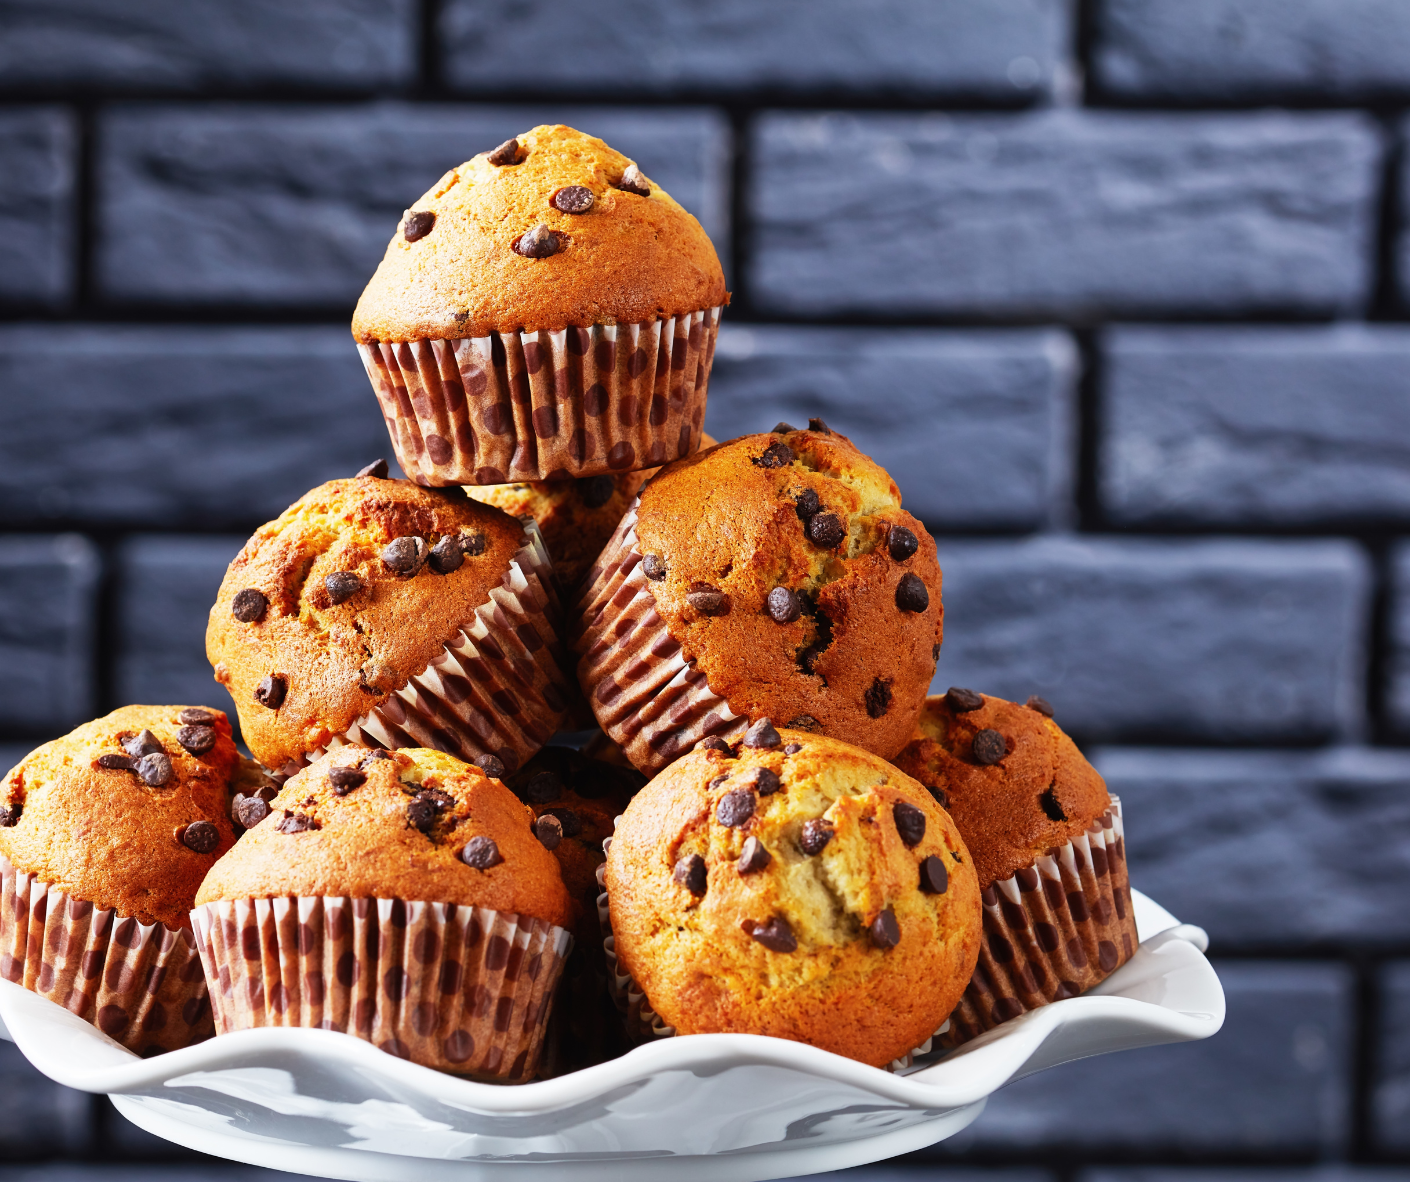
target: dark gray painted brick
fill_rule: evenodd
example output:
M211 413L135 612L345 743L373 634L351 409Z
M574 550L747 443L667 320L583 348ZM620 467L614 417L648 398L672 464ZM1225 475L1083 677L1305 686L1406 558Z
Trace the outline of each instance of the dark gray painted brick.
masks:
M1047 537L1006 543L941 540L939 558L944 573L945 637L934 685L939 693L953 683L1021 701L1035 691L1054 702L1061 725L1088 738L1172 737L1226 741L1305 741L1354 731L1362 718L1363 636L1369 590L1367 562L1359 548L1342 541L1152 541Z
M196 90L277 84L344 89L400 85L413 80L417 65L417 6L413 0L220 0L201 4L198 17L182 0L47 0L42 5L0 0L0 78L6 86Z
M13 1043L0 1040L0 1115L0 1153L12 1159L18 1157L44 1157L81 1153L89 1146L93 1098L85 1093L63 1087L49 1080L32 1067ZM0 1178L12 1182L12 1169L2 1169Z
M1384 1149L1402 1153L1410 1148L1410 961L1400 960L1384 966L1379 977L1380 1013L1379 1036L1376 1043L1375 1078L1373 1097L1373 1124L1375 1141Z
M1118 523L1182 522L1207 525L1324 523L1333 520L1410 519L1410 331L1389 327L1341 326L1332 328L1117 328L1102 336L1101 496L1106 512Z
M1410 9L1398 0L1101 0L1095 7L1094 80L1106 91L1128 98L1233 100L1293 96L1335 101L1410 92Z
M486 93L504 88L585 93L602 86L616 93L720 93L836 90L875 93L966 94L1007 101L1050 91L1068 41L1068 10L1062 0L974 0L945 3L885 0L859 8L842 0L777 0L763 5L746 0L719 0L711 4L618 0L605 20L602 8L534 0L449 0L441 12L440 41L445 74L450 84Z
M0 111L0 302L33 301L52 304L64 301L72 294L76 228L72 210L76 168L77 140L74 119L69 111L52 107L22 107Z
M376 105L349 107L123 105L106 113L100 123L98 160L99 204L98 282L104 296L144 301L351 306L377 266L403 212L447 170L538 122L565 122L598 136L638 161L645 172L700 218L724 254L727 236L729 133L722 116L707 110L639 111L594 109Z
M1372 122L1358 114L1149 114L1056 110L1018 115L767 113L756 121L751 158L752 296L762 308L793 314L961 314L1086 316L1105 310L1223 314L1283 309L1328 311L1361 307L1368 294L1381 143Z
M0 539L0 671L0 729L30 733L65 729L88 717L93 701L93 643L100 562L95 548L79 535L39 536L8 535Z
M247 528L270 518L320 481L351 474L378 456L392 456L385 425L347 328L310 327L270 329L94 327L0 326L0 386L9 396L0 400L0 517L11 523L55 521L206 529Z
M1072 501L1070 462L1077 354L1069 336L1053 331L852 330L724 326L711 378L707 429L718 438L769 430L781 419L805 426L809 416L820 416L886 467L901 488L906 508L936 528L1035 528L1063 516Z
M1043 1071L994 1094L983 1116L968 1130L927 1152L940 1158L972 1150L1007 1152L1068 1146L1098 1154L1136 1150L1158 1158L1161 1151L1220 1153L1334 1154L1346 1144L1349 1132L1350 1068L1354 981L1343 966L1317 963L1216 961L1229 1011L1222 1031L1206 1041L1101 1056Z
M1410 943L1410 917L1403 902L1410 893L1410 752L1356 748L1291 752L1101 748L1092 760L1122 802L1133 883L1182 919L1206 928L1219 949L1353 942L1365 944Z

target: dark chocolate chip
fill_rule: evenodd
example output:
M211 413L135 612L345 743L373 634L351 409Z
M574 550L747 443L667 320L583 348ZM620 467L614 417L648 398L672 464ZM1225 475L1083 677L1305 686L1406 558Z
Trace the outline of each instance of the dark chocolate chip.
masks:
M545 804L561 798L565 790L564 780L556 773L549 770L537 774L528 781L523 790L523 799L529 804Z
M487 154L487 161L492 165L499 167L517 163L520 146L516 137L503 142Z
M773 725L771 719L766 717L759 720L750 726L747 730L742 741L745 747L771 749L782 745L781 737Z
M258 796L237 794L232 803L232 813L234 820L246 829L251 829L267 817L271 811L269 804Z
M970 712L981 708L984 704L984 698L979 694L966 688L951 686L944 696L944 701L953 713L961 713Z
M275 711L282 705L287 693L287 681L284 676L277 674L272 674L265 677L256 688L253 695L255 702Z
M408 824L424 833L430 830L439 812L435 802L429 798L418 794L407 805L406 812Z
M284 810L284 815L276 828L279 833L290 834L321 829L321 823L311 816L304 814Z
M821 503L819 495L815 490L809 488L801 491L795 496L796 512L801 521L807 522L820 511Z
M557 819L560 824L563 836L569 838L576 837L581 833L583 828L582 821L578 813L569 808L561 807L544 809L544 816L550 816Z
M383 563L395 573L405 576L413 576L417 574L428 559L429 550L424 539L418 536L403 536L393 540L384 547L381 556Z
M210 750L216 743L217 733L213 727L201 725L188 725L178 729L175 737L181 746L192 755L200 755Z
M356 473L356 477L370 477L380 479L386 479L389 474L389 465L385 458L381 458L362 468Z
M459 537L460 548L465 556L476 557L485 553L487 546L486 537L481 533L462 533Z
M357 593L362 587L362 581L356 573L348 571L336 571L325 576L324 585L332 604L341 604Z
M1007 754L1007 744L1002 734L995 729L984 729L976 733L972 741L971 751L975 762L984 765L995 765Z
M698 854L692 854L683 857L677 861L673 870L673 879L677 884L685 887L692 895L699 897L706 894L708 884L707 869L704 859Z
M576 483L577 492L585 505L591 509L601 508L612 498L616 487L614 478L608 474L578 479Z
M553 195L552 205L561 212L571 214L582 214L591 209L595 200L592 190L580 185L571 185L560 189Z
M827 821L819 818L805 822L800 833L799 845L803 852L811 857L820 854L834 836L835 831Z
M171 780L173 773L170 757L163 752L153 752L134 760L132 769L143 783L151 787L162 787Z
M548 850L554 850L563 840L564 833L561 821L553 815L546 814L537 818L533 825L533 832L541 844Z
M17 802L6 805L0 805L0 827L6 828L13 827L18 821L22 813L22 804Z
M1049 718L1054 717L1054 710L1052 705L1046 699L1036 695L1033 695L1028 698L1025 704L1027 708L1031 709Z
M702 582L693 582L686 598L688 605L702 616L717 617L727 615L730 610L731 604L729 595L713 585Z
M506 769L502 761L496 756L492 754L486 754L480 756L473 761L489 778L502 780L506 773Z
M875 719L883 717L889 709L892 699L891 680L876 677L872 684L864 693L864 701L868 717Z
M724 740L717 736L709 736L699 741L696 745L696 749L707 750L715 750L727 754L732 754L730 747Z
M231 604L232 615L237 621L247 623L257 622L263 618L268 608L268 600L262 592L253 588L246 588L235 595Z
M504 861L494 840L485 836L474 836L461 851L461 860L469 867L483 871L500 864Z
M436 221L436 214L431 211L417 211L409 215L403 224L403 237L408 242L415 242L427 236L432 230Z
M766 603L768 614L777 624L786 624L797 620L801 614L801 602L797 594L788 588L780 586L770 591Z
M929 593L923 581L913 573L906 573L898 583L895 594L895 602L902 611L918 613L926 611L929 605Z
M931 795L942 808L949 809L950 803L947 792L943 789L933 785L926 785Z
M211 821L201 820L187 825L181 835L182 844L193 851L202 854L209 854L220 844L220 832Z
M920 867L920 888L922 892L930 894L942 894L947 891L948 883L948 874L943 860L937 856L931 855L922 860Z
M768 866L772 859L769 852L757 837L752 836L746 839L736 866L737 872L741 875L748 875L762 870Z
M812 416L809 420L809 430L818 433L829 435L834 434L831 430L821 418Z
M818 546L824 549L832 549L839 545L847 536L847 526L839 515L828 512L818 512L809 519L806 529L809 539Z
M890 557L896 562L904 562L914 555L917 551L919 543L916 534L907 528L899 526L893 526L889 531L887 544Z
M381 749L373 749L363 756L359 763L359 767L366 769L374 762L382 760L393 761L393 756L389 751Z
M465 552L458 535L443 535L431 550L428 559L429 566L436 574L448 574L460 568L465 561Z
M734 790L723 795L719 801L716 810L716 819L725 827L737 827L746 823L753 815L755 807L754 795L746 790Z
M754 769L752 780L752 787L759 796L767 796L777 793L781 787L781 781L777 773L767 768L759 767Z
M816 719L812 716L807 714L797 716L786 724L787 728L812 732L816 731L820 725Z
M754 940L771 951L781 953L794 952L797 948L797 941L787 920L780 916L775 916L763 924L756 924L749 920L744 921L745 928Z
M203 726L213 726L220 716L216 712L203 708L195 707L182 709L177 716L177 721L184 725Z
M784 747L784 753L790 755L800 753L803 749L803 745L798 743L790 743Z
M163 752L165 748L150 729L145 729L138 734L129 736L122 741L124 749L134 760L144 755Z
M340 796L345 796L366 782L367 777L365 772L354 767L340 766L329 769L327 777L335 795Z
M791 448L783 442L776 441L770 444L764 451L761 456L752 460L754 465L768 469L776 469L787 466L793 462L795 457Z
M645 554L641 563L643 572L647 578L653 581L663 581L667 575L667 567L664 561L658 554Z
M776 424L771 433L779 434L786 433L793 433L798 429L785 421L781 421Z
M100 755L96 762L99 767L106 770L116 770L131 771L133 767L133 759L129 756L110 753Z
M631 164L624 171L621 178L617 183L615 187L620 190L633 193L642 196L649 196L651 192L651 186L635 164Z
M923 840L927 825L927 819L923 810L907 802L901 801L893 805L893 818L899 835L906 846L913 847L917 845Z
M880 949L888 949L893 948L899 943L901 935L899 925L892 909L888 908L880 913L870 926L869 931L870 938L874 946Z
M540 224L524 234L514 244L513 249L523 257L535 259L547 258L559 252L562 248L561 236L549 229L546 225Z

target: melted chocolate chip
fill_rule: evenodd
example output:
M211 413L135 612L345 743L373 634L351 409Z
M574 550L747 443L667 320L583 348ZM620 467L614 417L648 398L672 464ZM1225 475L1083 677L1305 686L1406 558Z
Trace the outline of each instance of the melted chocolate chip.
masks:
M287 681L284 676L277 674L272 674L265 677L256 688L253 695L255 702L275 711L282 705L287 693Z
M502 780L506 773L505 765L498 757L492 754L484 754L473 761L489 778Z
M926 611L929 605L929 593L923 581L913 573L906 573L898 583L895 594L895 602L902 611L918 613Z
M894 526L889 530L887 546L889 555L894 561L903 562L912 557L917 551L919 543L916 534L907 528L899 526Z
M143 783L151 787L162 787L170 781L173 775L173 770L170 757L163 752L153 752L134 760L132 769Z
M383 563L395 573L408 577L416 575L428 559L429 550L424 539L418 536L403 536L393 540L384 547L381 556Z
M620 190L642 196L649 196L651 192L650 184L643 175L635 164L631 164L624 171L621 178L617 183L615 187Z
M847 536L847 526L839 515L828 512L818 512L809 519L806 529L809 539L816 545L824 549L832 549L839 545Z
M461 567L465 560L465 552L459 536L444 535L431 550L428 557L428 564L434 572L442 575L451 573Z
M796 511L798 516L805 523L821 510L821 503L819 494L811 488L805 488L795 496Z
M772 749L782 745L781 737L769 718L763 718L751 725L747 730L742 741L744 746L754 748Z
M927 819L923 810L909 803L902 801L893 805L893 818L899 835L906 846L913 847L917 845L923 840L927 825Z
M309 815L284 810L284 815L277 827L277 832L288 834L317 830L321 829L321 823Z
M1049 718L1054 717L1054 710L1052 705L1045 699L1037 695L1033 695L1028 698L1025 704L1027 708L1031 709Z
M888 711L892 701L891 679L883 679L878 676L864 694L864 702L868 716L874 719L882 718Z
M647 554L642 557L641 563L643 572L647 578L653 581L663 581L667 575L667 567L664 561L658 554Z
M901 935L899 925L892 909L888 908L880 913L870 926L869 935L874 946L883 950L893 948L900 942Z
M178 743L188 752L193 755L200 755L210 750L217 742L217 733L213 727L202 725L188 725L177 729L176 736Z
M357 593L362 587L362 581L356 573L348 571L338 571L325 576L324 585L332 604L341 604Z
M571 185L560 189L553 195L552 205L561 212L571 214L581 214L591 210L595 200L592 190L580 185Z
M705 895L708 887L707 867L703 858L698 854L691 854L678 860L674 867L672 877L677 884L685 887L693 896L700 897Z
M21 817L22 807L21 803L16 802L6 805L0 805L0 827L6 828L13 827Z
M98 767L107 770L115 770L132 771L134 761L130 756L110 753L101 755L96 760Z
M1045 815L1052 821L1061 822L1067 820L1066 814L1056 796L1055 788L1051 786L1039 796L1039 803Z
M373 749L363 756L358 766L365 769L375 762L382 760L393 761L393 756L389 751L381 749Z
M732 754L730 747L724 740L717 736L709 736L699 741L696 745L696 749L705 750L713 750L721 752L727 755Z
M752 787L759 796L767 796L777 793L781 787L781 781L778 775L770 769L762 767L754 768L752 779Z
M747 838L742 848L741 854L736 864L737 872L741 875L747 875L758 872L766 868L772 860L770 853L757 837L752 836Z
M198 707L188 707L181 710L176 718L178 722L185 725L202 726L212 726L218 719L219 715L214 711Z
M727 615L730 610L731 604L729 595L713 585L702 582L693 582L686 598L688 605L701 615L708 617L717 617Z
M790 755L800 753L803 749L803 745L795 742L796 743L790 743L784 747L784 753Z
M777 441L770 444L764 451L761 456L752 460L753 465L768 469L778 469L793 463L795 456L791 448L783 442Z
M562 248L562 237L544 225L540 224L524 234L514 243L513 248L515 252L526 258L537 259L547 258L559 252Z
M746 790L734 790L723 795L719 801L716 810L716 819L725 827L736 827L744 825L754 814L755 802L753 794Z
M832 826L826 821L819 818L805 822L800 833L799 846L806 855L813 856L820 854L834 836L835 832Z
M523 799L529 804L545 804L561 798L565 790L564 780L556 773L549 770L537 774L530 779L522 790Z
M579 479L576 483L576 489L585 506L591 509L596 509L605 505L612 497L615 491L615 479L607 474Z
M503 142L487 154L487 162L498 167L517 164L520 147L516 137Z
M234 820L246 829L251 829L270 814L270 806L266 801L257 796L237 794L232 803L232 813Z
M972 741L971 750L975 762L985 766L997 764L1007 754L1007 744L1002 734L995 729L983 729L976 733Z
M369 477L379 479L386 479L389 474L389 465L385 458L379 458L361 469L354 475L358 477Z
M948 883L948 874L943 860L937 856L931 855L922 860L920 864L920 890L925 893L932 894L942 894L947 891Z
M237 593L232 599L231 608L232 615L237 621L247 623L257 622L263 618L268 608L268 600L262 592L253 588L247 588Z
M819 434L830 435L834 433L831 430L820 417L811 417L809 420L809 430Z
M122 741L125 752L135 760L147 754L159 753L164 751L164 747L150 729L145 729L138 734L129 736Z
M793 433L798 429L785 421L781 421L776 424L771 433L780 434Z
M345 796L366 782L367 777L365 772L354 767L340 766L329 769L327 777L335 795L340 796Z
M790 589L780 586L771 590L767 598L766 605L769 616L778 624L786 624L797 620L801 614L802 606L798 595Z
M533 825L533 832L541 844L548 850L552 851L562 842L564 834L562 823L557 817L547 814L537 818Z
M947 707L954 713L961 713L970 712L981 708L984 704L984 699L980 694L965 688L951 686L944 696L944 701Z
M220 844L220 834L216 826L211 821L201 820L187 825L181 833L181 843L198 854L209 854Z
M555 818L559 822L563 836L569 838L576 837L581 833L583 828L582 821L578 813L567 807L555 807L544 810L544 816Z
M787 920L780 916L775 916L763 924L756 924L751 921L745 920L743 925L753 939L771 951L781 953L794 952L797 948L797 941Z
M461 851L461 860L469 867L483 871L500 864L504 861L494 840L485 836L474 836Z
M403 224L403 237L408 242L415 242L427 236L433 230L436 220L436 214L431 211L418 211L409 215Z
M458 540L463 554L470 557L478 557L485 553L487 546L486 537L481 533L461 533Z

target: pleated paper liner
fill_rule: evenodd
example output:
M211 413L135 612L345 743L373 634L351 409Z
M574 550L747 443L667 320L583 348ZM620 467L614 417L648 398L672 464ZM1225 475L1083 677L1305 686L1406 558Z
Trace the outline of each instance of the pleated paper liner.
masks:
M328 751L350 743L375 748L427 747L470 761L484 754L495 754L511 771L541 748L558 728L574 696L557 630L561 609L551 575L551 562L534 519L522 517L526 538L501 581L458 634L419 674L327 743L273 771L281 782Z
M358 346L388 426L399 463L410 480L434 486L504 483L597 475L655 466L693 453L701 431L721 309L717 307L653 322L490 335L485 337L367 344Z
M433 902L331 897L219 900L194 909L192 915L219 1034L257 1027L306 1027L340 1031L366 1040L386 1052L438 1070L500 1082L524 1082L535 1074L555 988L572 942L569 931L538 919L483 908Z
M579 656L578 679L603 731L623 749L635 768L652 776L706 737L716 734L730 743L742 738L750 719L732 711L726 701L710 689L705 674L686 659L659 613L642 567L635 530L639 498L633 502L587 578L569 624Z
M69 1010L142 1057L185 1047L213 1036L215 1030L195 940L188 928L174 931L161 924L145 925L74 897L17 868L0 855L0 975Z
M954 1013L946 1044L954 1047L1009 1019L1052 1002L1079 995L1104 980L1132 956L1139 942L1131 900L1119 798L1112 796L1110 807L1085 833L1039 857L1035 865L982 891L984 935L974 975Z

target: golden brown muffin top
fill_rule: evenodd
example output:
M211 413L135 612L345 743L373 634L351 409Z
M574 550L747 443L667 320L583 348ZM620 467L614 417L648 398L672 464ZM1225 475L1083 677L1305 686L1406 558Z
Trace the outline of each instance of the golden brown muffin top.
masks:
M782 729L773 748L741 747L737 756L701 748L681 758L645 786L626 807L608 852L606 876L617 955L663 1019L682 1033L736 1031L792 1038L881 1066L930 1038L958 999L977 961L981 904L974 870L958 831L921 785L877 757L833 738Z
M351 329L359 342L476 337L495 332L558 330L568 326L646 322L722 305L728 299L722 270L712 244L697 220L636 170L634 163L599 140L562 125L542 125L447 172L405 215L355 310ZM514 249L522 237L542 225L554 238L554 254L528 258Z
M942 634L941 575L934 542L919 521L901 508L901 496L888 474L841 435L820 428L741 437L666 466L642 492L636 532L648 577L656 560L664 564L664 577L648 583L669 631L735 713L841 737L885 758L897 753L910 738L933 672Z
M380 752L349 745L323 756L288 781L271 804L271 814L248 831L233 852L214 867L201 885L197 905L220 899L295 897L397 898L475 906L530 916L567 928L573 909L553 855L537 840L531 828L533 815L501 782L447 754L419 747Z
M232 741L230 721L222 711L207 707L134 705L119 709L33 751L6 775L0 808L0 852L19 869L76 898L146 924L161 923L173 931L187 925L197 890L209 867L236 842L228 811L232 789L248 768Z
M949 811L974 856L982 888L1033 865L1039 855L1081 834L1109 808L1110 798L1102 778L1046 712L1046 703L1031 698L1032 705L1022 705L959 688L927 698L913 741L894 759L896 765L932 790Z
M258 760L273 768L325 744L423 670L498 585L524 540L523 525L496 509L469 500L458 490L424 489L409 482L364 476L327 482L306 494L274 521L259 528L229 566L209 618L206 648L217 678L235 697L244 740ZM283 696L272 709L256 698L267 678L283 679Z

